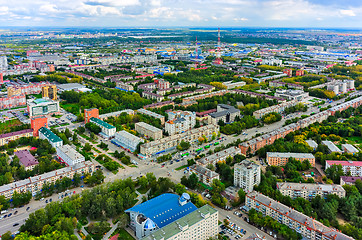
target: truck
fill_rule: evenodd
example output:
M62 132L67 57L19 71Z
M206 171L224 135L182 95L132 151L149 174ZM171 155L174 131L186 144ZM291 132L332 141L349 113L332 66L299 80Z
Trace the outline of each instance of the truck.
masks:
M0 214L3 214L8 212L8 210L2 210Z

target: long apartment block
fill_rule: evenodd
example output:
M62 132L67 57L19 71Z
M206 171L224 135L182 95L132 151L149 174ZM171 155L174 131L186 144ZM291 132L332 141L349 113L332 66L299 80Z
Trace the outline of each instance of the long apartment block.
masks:
M227 157L233 157L238 154L241 154L241 152L239 148L235 147L231 147L221 151L200 159L198 161L200 165L206 166L209 164L215 165L216 163L221 161L225 161Z
M293 101L283 102L277 105L272 106L258 110L253 113L253 115L256 119L260 119L264 116L270 113L274 112L279 113L283 113L287 108L292 107L298 104L300 102L297 100L291 100Z
M324 225L320 222L312 218L266 196L258 192L254 191L246 195L245 205L250 209L255 209L260 212L265 216L269 216L280 223L281 223L301 234L304 238L314 240L354 240L350 237L333 228L328 227Z
M289 159L292 158L293 158L298 161L302 162L306 160L310 163L313 168L315 165L315 158L313 154L309 153L296 153L272 152L267 152L267 159L266 157L267 162L269 165L282 166L286 165Z
M345 197L346 193L345 189L340 185L334 184L326 184L304 183L298 183L282 182L278 182L277 184L277 188L284 196L288 196L294 199L298 197L304 198L305 199L310 200L319 195L323 198L327 197L327 195L332 194L334 194L341 198Z
M164 152L164 151L173 149L180 144L182 140L188 142L197 142L198 138L204 136L211 137L213 133L218 134L219 130L219 126L210 124L202 127L190 130L180 134L177 134L167 137L154 141L143 144L140 147L140 152L143 157L148 157Z

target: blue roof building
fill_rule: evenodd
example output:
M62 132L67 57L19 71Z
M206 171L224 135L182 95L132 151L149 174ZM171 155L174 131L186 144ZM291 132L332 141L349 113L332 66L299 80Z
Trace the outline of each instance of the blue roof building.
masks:
M142 238L149 235L158 229L170 224L179 219L198 209L191 201L189 194L185 193L180 196L175 194L167 193L159 196L141 204L135 206L125 211L127 213L130 215L130 226L135 232L138 239Z

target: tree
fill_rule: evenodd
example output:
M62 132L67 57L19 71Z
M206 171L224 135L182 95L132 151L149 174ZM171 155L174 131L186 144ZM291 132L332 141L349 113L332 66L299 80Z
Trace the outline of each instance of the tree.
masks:
M78 130L79 134L84 134L85 130L85 128L80 126L79 128L78 126Z
M340 164L338 165L333 165L327 169L325 170L326 174L327 177L332 180L335 184L339 184L340 182L340 177L345 175L341 165Z
M12 237L12 233L9 231L8 231L2 235L1 238L3 240L12 240L13 238Z
M197 185L199 180L196 174L192 173L189 178L188 180L189 186L190 188L194 189Z
M142 176L142 177L138 179L138 183L142 189L146 189L148 186L149 185L148 180L145 176Z
M183 140L181 142L177 147L178 150L181 151L189 149L191 145L190 143Z
M91 151L92 147L89 143L86 143L84 147L83 148L84 151L89 152Z
M239 201L239 203L241 203L245 202L245 198L246 194L242 188L238 191Z
M100 133L101 132L101 128L97 125L95 123L89 122L85 124L85 127L90 131L96 134Z

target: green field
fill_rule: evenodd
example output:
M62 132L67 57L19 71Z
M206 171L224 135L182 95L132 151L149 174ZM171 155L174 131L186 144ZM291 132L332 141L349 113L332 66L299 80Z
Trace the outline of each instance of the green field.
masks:
M119 229L121 230L117 230L115 231L119 234L118 237L119 240L134 240L134 238L124 229Z

